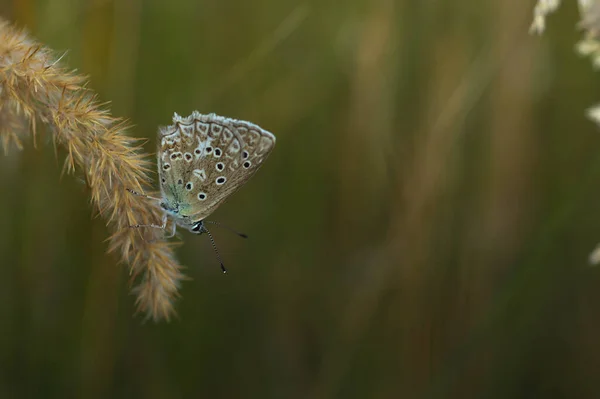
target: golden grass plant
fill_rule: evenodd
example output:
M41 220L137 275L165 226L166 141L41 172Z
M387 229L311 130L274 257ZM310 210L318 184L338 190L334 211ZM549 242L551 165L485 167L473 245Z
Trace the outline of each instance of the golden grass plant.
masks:
M172 251L171 245L162 239L162 232L157 229L132 230L129 225L157 223L162 219L160 210L143 198L129 194L126 189L140 190L151 185L149 162L144 159L138 139L126 135L127 122L110 114L86 85L86 78L62 67L60 61L52 51L6 21L0 20L0 141L6 151L12 148L22 149L22 138L32 133L35 143L36 127L40 122L51 132L54 144L66 149L65 169L69 174L82 173L88 186L93 207L104 217L111 233L108 250L119 254L122 260L129 265L137 309L155 320L168 319L174 314L173 303L177 296L180 283L184 277Z

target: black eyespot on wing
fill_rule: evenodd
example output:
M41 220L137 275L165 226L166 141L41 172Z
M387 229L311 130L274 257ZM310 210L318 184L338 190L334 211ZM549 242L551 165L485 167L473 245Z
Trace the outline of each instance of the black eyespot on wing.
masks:
M215 150L215 154L216 156L220 156L221 154L222 153L220 148L216 148Z
M245 161L247 162L244 162L243 167L247 169L248 168L252 165L251 164L249 161Z

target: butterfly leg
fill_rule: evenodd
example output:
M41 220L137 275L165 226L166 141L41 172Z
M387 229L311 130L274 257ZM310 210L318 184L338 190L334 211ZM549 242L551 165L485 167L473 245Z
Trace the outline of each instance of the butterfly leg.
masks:
M140 224L132 225L128 226L135 229L143 227L148 227L153 228L160 229L164 231L166 229L167 221L168 218L166 214L163 217L162 221L162 225L150 224ZM176 223L174 222L173 221L171 230L170 235L164 235L163 238L164 239L172 238L175 234L176 230ZM143 240L149 243L152 243L156 241L156 239L151 240Z
M132 194L138 196L148 199L160 202L163 201L159 198L153 197L143 194L137 192L131 189L127 188L126 190Z
M171 238L175 236L176 232L176 228L177 224L173 221L172 220L172 225L170 235L165 235L164 239L165 238Z
M136 228L147 227L162 229L164 230L166 226L167 222L167 217L166 213L163 217L162 221L162 225L150 224L141 224L131 225L128 227L132 228Z

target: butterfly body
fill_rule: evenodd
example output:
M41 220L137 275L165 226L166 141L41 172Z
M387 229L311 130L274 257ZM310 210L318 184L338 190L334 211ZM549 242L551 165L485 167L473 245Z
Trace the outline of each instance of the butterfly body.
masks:
M186 118L174 114L173 125L160 128L158 138L158 162L159 182L162 196L160 205L168 216L174 220L175 224L199 234L205 231L202 221L253 176L273 149L276 141L273 134L252 123L210 114L202 114L196 111Z

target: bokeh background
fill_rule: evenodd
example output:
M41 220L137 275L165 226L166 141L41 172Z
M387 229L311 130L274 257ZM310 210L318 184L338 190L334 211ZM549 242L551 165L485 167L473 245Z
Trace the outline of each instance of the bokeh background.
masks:
M254 0L195 1L189 0L0 0L0 13L58 52L69 50L63 61L91 77L91 85L117 116L128 117L135 125L130 134L148 139L147 152L155 152L156 125L168 124L174 111L186 115L195 109L250 120L277 134L277 148L258 174L211 217L250 234L245 241L226 231L212 228L230 274L222 276L207 238L182 233L178 256L191 279L184 283L176 321L154 324L134 315L134 298L128 293L128 271L106 252L108 233L101 218L93 218L83 180L60 174L65 153L55 154L48 136L0 159L0 398L99 398L600 398L600 269L588 266L588 256L600 238L600 131L583 113L600 99L600 75L572 50L580 35L575 1L565 1L542 38L528 35L534 1L425 0Z

